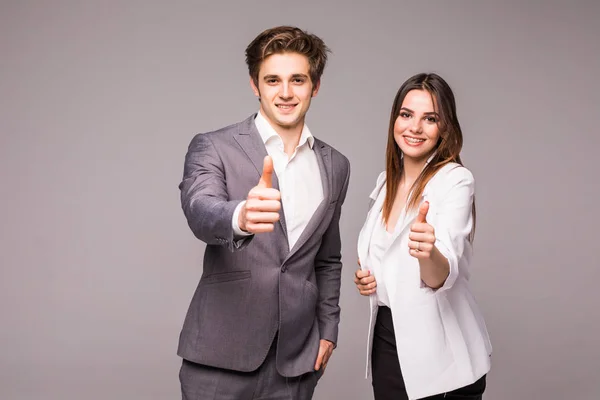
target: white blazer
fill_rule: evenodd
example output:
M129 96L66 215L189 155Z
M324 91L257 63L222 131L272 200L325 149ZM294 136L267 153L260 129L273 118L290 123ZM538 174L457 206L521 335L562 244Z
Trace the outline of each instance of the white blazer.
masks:
M403 224L394 231L398 233L381 261L379 280L384 279L389 296L398 355L407 393L411 400L447 392L473 383L489 371L492 349L485 323L468 285L472 248L468 238L473 225L471 212L474 193L474 178L469 170L455 163L451 163L439 170L425 187L421 202L427 200L430 204L426 221L435 228L436 246L449 261L450 271L444 285L436 290L426 287L421 280L418 260L409 254L408 239L410 228L419 210L410 210L404 219L404 212L397 222ZM369 270L368 251L372 234L385 198L385 171L379 175L375 189L370 197L374 200L358 239L358 254L364 270ZM371 353L374 327L378 308L375 293L370 298L370 318L367 351L367 378L371 371Z

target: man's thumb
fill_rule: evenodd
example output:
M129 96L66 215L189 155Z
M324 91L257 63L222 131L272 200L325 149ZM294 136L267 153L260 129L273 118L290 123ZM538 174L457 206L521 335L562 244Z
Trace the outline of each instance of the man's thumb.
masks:
M270 156L265 156L263 164L263 169L261 177L259 181L258 186L265 188L272 188L273 161Z

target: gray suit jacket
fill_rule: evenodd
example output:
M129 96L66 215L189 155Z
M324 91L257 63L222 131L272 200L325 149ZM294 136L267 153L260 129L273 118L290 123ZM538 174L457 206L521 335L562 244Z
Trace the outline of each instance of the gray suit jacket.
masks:
M267 151L255 126L253 115L244 121L213 132L196 135L190 143L186 157L183 180L180 185L182 207L190 227L196 237L207 244L203 265L203 273L188 310L180 337L178 353L181 357L200 364L240 371L253 371L262 364L277 332L277 369L282 376L293 377L314 370L320 338L337 343L340 309L339 304L341 267L339 220L349 181L350 165L346 157L317 138L313 148L316 153L323 185L324 198L293 248L288 248L284 211L273 232L254 235L236 243L233 236L232 219L235 208L258 182ZM274 187L279 188L274 175Z

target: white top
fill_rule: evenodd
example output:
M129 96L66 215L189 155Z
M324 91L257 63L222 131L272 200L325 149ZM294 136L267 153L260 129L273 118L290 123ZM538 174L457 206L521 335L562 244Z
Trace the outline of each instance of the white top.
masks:
M314 138L306 124L304 124L299 142L294 152L290 157L285 153L282 139L259 111L255 119L255 124L268 153L273 160L275 174L278 179L282 205L285 217L289 247L291 250L295 244L324 197L320 171L316 155L313 150ZM233 215L232 224L235 236L241 237L251 235L239 229L238 222L239 211L246 201L242 201L237 207Z
M377 304L390 307L390 303L385 279L382 278L382 269L381 260L391 244L393 240L394 234L387 231L383 220L382 211L380 211L377 223L375 225L369 246L367 262L377 282L377 289L375 293L377 300Z

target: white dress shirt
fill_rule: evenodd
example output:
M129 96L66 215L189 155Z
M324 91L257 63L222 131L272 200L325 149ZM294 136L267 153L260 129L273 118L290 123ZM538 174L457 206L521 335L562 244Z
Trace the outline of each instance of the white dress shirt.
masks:
M254 121L269 156L273 159L274 170L278 179L282 205L284 212L289 246L291 250L295 244L324 197L320 171L316 155L313 150L314 138L305 123L303 128L299 142L293 154L289 156L285 153L283 141L277 133L259 111ZM237 207L233 215L232 222L234 233L238 238L251 235L241 230L238 225L239 212L245 201L242 201Z

